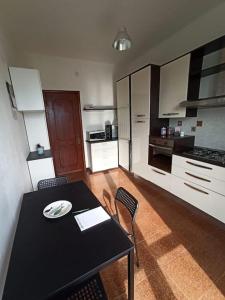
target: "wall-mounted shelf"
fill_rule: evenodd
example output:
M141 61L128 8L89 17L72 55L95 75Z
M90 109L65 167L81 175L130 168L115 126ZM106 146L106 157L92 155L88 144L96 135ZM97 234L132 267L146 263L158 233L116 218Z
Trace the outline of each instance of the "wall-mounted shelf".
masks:
M83 110L86 111L98 111L113 110L117 110L117 108L113 106L84 106Z

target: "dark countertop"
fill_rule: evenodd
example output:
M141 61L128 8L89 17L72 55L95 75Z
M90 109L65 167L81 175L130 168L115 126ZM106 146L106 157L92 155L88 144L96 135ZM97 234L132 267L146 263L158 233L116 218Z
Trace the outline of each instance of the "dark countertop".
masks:
M87 140L85 141L91 144L96 143L101 143L114 141L118 141L118 138L112 138L114 139L106 140L101 140L91 141Z
M166 137L162 136L150 136L151 138L155 138L163 140L179 140L189 138L194 136L189 135L181 136L176 136L172 135L170 136L164 136Z
M42 155L38 155L36 151L30 152L27 158L27 161L29 161L41 159L48 158L52 157L51 150L44 150L44 154Z

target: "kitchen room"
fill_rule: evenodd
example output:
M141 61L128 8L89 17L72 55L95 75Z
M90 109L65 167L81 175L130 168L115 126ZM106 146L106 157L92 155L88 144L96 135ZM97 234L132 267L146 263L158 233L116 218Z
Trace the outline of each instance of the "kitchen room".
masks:
M225 29L223 19L225 8L223 1L199 1L194 12L188 1L174 1L171 7L166 1L142 3L124 1L114 6L111 1L106 1L105 6L96 0L95 7L79 1L65 3L65 8L59 3L48 3L44 12L42 4L23 2L25 10L12 0L1 4L1 152L1 244L0 251L1 293L3 299L20 299L72 299L82 280L86 285L96 273L106 299L223 299L225 295L224 287L225 219L225 144L224 140L225 118L225 75ZM102 207L110 219L82 233L74 212L89 213L97 207ZM71 207L64 211L61 206L51 209L55 200L71 202ZM58 182L56 186L41 191L42 180ZM126 212L124 199L129 199L135 207ZM52 257L58 261L58 273L54 268ZM89 15L86 24L79 16ZM122 235L123 229L130 231L128 237ZM35 279L36 273L41 276L37 286ZM23 257L27 257L27 264L22 268ZM49 16L54 5L57 14ZM65 257L61 260L59 254L65 250ZM57 240L49 239L51 231ZM118 247L127 244L126 251ZM77 235L73 242L70 233ZM27 26L32 18L34 26ZM129 48L121 52L119 46ZM128 261L123 258L125 251L128 256ZM42 259L46 262L43 268L40 263ZM14 22L7 17L12 13ZM24 214L29 207L31 214ZM43 22L37 16L43 14ZM125 45L120 39L121 34L125 41Z

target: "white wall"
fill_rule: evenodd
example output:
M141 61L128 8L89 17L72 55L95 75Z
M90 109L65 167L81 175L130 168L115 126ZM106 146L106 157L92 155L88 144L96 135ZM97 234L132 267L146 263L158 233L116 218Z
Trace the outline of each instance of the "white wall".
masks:
M115 78L118 79L134 71L147 64L151 63L159 65L163 64L180 56L200 46L225 34L225 24L224 20L225 12L225 3L224 3L211 10L174 34L153 48L149 49L145 54L139 56L138 58L127 64L123 65L116 66L115 73Z
M9 258L19 211L21 200L23 193L31 191L31 184L26 159L29 152L26 136L24 122L22 114L12 110L8 94L6 88L5 81L10 79L9 78L7 66L7 61L11 55L6 48L6 42L1 33L0 34L0 299L2 292Z
M113 65L109 64L73 59L49 56L32 54L24 55L17 64L17 66L35 68L39 70L41 76L42 88L48 90L69 90L80 91L81 103L81 109L85 104L104 105L113 105ZM112 111L92 112L82 112L82 116L84 141L86 137L86 131L96 129L103 129L106 121L114 122L114 114ZM86 166L89 167L89 162L87 152L86 142L84 142L85 148ZM40 133L46 141L45 132L41 129L42 125L40 125ZM39 118L40 124L44 124L42 118Z
M44 146L45 150L50 149L49 139L48 134L46 120L45 114L46 113L37 111L38 112L24 112L24 118L27 134L30 151L36 151L36 148L37 144L41 144L41 146Z

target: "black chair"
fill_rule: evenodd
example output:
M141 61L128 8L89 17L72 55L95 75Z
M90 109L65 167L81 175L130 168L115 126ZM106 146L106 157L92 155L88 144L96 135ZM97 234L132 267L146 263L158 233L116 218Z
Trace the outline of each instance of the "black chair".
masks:
M96 274L89 279L73 287L63 296L56 297L57 300L87 300L91 299L96 300L107 300L108 298L101 280L99 273Z
M132 232L127 232L127 235L131 237L135 247L136 257L136 263L138 268L139 266L139 260L137 247L136 243L136 239L134 226L135 222L135 217L137 212L138 206L138 202L127 190L122 187L118 188L115 198L115 202L116 214L118 220L120 223L118 211L117 202L118 201L123 204L123 205L128 211L131 217L131 228Z
M61 176L63 177L60 177L52 178L40 180L37 185L38 190L39 190L52 187L58 186L68 183L68 179L69 178Z

